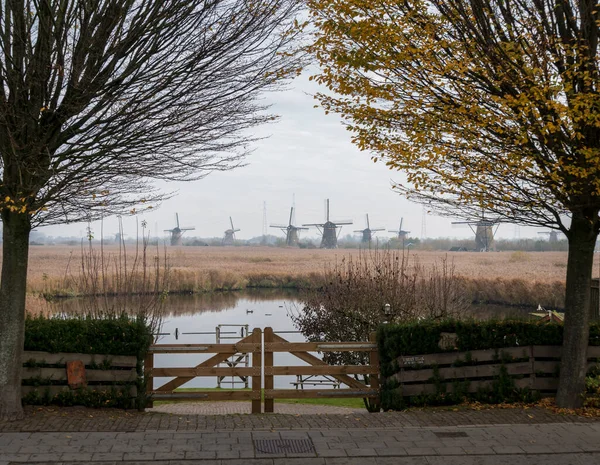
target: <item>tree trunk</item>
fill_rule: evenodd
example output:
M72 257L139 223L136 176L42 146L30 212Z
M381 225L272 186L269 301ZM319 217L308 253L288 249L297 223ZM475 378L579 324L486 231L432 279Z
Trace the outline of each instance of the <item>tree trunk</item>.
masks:
M556 400L558 406L565 408L577 408L583 406L583 395L585 388L585 380L587 369L587 351L589 335L589 320L590 292L595 243L597 236L596 226L592 216L574 212L572 220L569 237L569 245L565 301L565 310L564 331L560 373L559 387ZM597 212L593 215L597 218Z
M3 246L2 269L0 281L0 420L12 420L21 418L23 414L21 402L21 360L24 342L24 324L29 238L31 228L29 215L25 213L10 212L5 210L2 214L3 230Z

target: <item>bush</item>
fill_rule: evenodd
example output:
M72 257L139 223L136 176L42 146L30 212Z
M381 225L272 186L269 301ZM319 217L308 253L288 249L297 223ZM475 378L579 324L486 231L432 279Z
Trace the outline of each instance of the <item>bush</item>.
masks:
M461 352L499 348L533 345L562 345L563 331L563 326L559 324L550 324L542 322L521 320L487 321L464 321L456 320L434 321L427 320L402 324L393 324L380 326L378 332L378 342L382 364L395 359L401 355L414 355L436 353L442 352L438 345L442 332L457 333L456 349ZM600 323L592 323L590 327L589 345L600 345Z
M25 323L25 337L24 350L29 351L42 351L54 353L62 352L73 353L113 355L132 355L142 359L152 341L152 333L143 318L131 318L123 314L122 316L108 316L102 319L88 317L74 318L66 318L58 317L46 318L42 316L34 317L27 316Z

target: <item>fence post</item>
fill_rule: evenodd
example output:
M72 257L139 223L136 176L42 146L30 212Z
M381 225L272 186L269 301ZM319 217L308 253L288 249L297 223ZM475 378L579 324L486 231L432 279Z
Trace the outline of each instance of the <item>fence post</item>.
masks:
M372 349L369 354L369 360L371 368L376 368L377 374L370 374L370 385L371 389L376 389L378 392L378 396L373 401L373 408L375 412L379 412L381 408L380 381L379 377L380 375L380 367L378 349L376 344L376 347ZM369 341L372 343L377 344L377 338L375 331L370 333Z
M530 344L529 348L529 352L530 372L530 377L529 375L530 384L529 388L533 391L535 389L536 383L535 363L534 352L534 346Z
M253 331L252 343L257 344L252 353L252 367L256 370L252 377L252 391L254 395L252 401L252 414L260 414L262 410L262 387L261 382L262 360L262 333L259 328L255 328Z
M145 356L144 365L144 376L146 395L147 398L146 403L146 408L153 408L153 403L151 395L153 390L153 377L152 373L154 366L154 353L149 350Z
M273 359L274 357L271 344L274 342L274 333L272 327L267 327L264 331L264 372L265 404L265 413L274 413L274 398L267 398L266 392L274 389L274 378L272 369L273 367Z

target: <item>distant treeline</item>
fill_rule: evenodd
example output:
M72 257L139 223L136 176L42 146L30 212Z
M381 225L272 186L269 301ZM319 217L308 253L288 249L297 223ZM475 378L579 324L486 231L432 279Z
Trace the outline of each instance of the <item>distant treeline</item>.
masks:
M439 238L431 238L421 239L413 237L408 237L404 241L394 238L374 238L370 247L398 249L406 249L432 251L448 251L452 249L465 251L476 251L475 239ZM521 251L532 252L555 251L568 251L568 243L566 239L551 242L546 239L521 238L523 239L500 239L495 241L495 251ZM259 236L248 240L236 240L233 246L256 246L285 247L285 239L269 235L263 238ZM55 237L50 240L38 237L30 243L37 246L47 245L66 245L75 246L81 244L81 239ZM222 246L222 238L210 238L184 237L181 245L194 247L207 246ZM366 246L357 238L348 235L338 239L338 248L355 249ZM300 240L299 248L319 248L320 240L315 238ZM162 238L150 240L150 245L156 245L157 241L161 244L168 244L168 239ZM119 244L111 238L104 239L104 244ZM135 243L135 239L126 239L125 244ZM94 239L93 243L99 243L98 239Z

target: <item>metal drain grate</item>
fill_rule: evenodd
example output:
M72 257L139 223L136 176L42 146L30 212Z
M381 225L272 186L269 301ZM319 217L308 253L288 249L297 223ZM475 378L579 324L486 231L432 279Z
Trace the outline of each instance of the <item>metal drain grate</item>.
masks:
M301 453L315 453L314 445L310 439L276 439L270 440L264 439L262 440L254 440L255 449L258 453L265 454Z
M463 432L459 432L455 431L456 432L435 432L434 434L439 438L457 438L468 437L467 433Z

